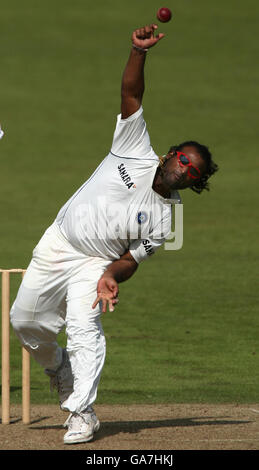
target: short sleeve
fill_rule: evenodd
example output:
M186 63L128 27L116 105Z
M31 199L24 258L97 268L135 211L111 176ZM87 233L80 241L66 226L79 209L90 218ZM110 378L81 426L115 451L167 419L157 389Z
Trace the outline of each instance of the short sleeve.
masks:
M141 106L137 111L126 119L122 119L120 113L117 117L117 122L111 149L111 153L116 156L126 158L141 158L157 160L157 157L151 146L149 135L147 129L146 123L143 116L143 107Z
M159 239L155 240L155 239L148 238L146 239L142 239L134 240L131 244L129 248L130 253L138 264L151 256L164 244L165 240L165 238L163 239Z

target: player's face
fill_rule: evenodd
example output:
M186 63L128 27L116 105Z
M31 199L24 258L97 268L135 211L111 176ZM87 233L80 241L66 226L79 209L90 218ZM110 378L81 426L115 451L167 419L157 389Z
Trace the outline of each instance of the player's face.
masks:
M187 158L178 154L172 152L167 155L164 165L161 167L161 171L164 184L171 189L184 189L190 187L196 183L206 172L206 163L199 154L195 148L190 146L187 146L182 148L181 152L187 156Z

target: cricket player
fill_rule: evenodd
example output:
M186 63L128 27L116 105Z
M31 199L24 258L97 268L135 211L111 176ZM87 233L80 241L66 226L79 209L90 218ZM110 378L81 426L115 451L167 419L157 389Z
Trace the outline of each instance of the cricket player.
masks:
M153 255L158 248L162 246L171 231L171 221L172 205L180 202L179 190L190 188L199 194L205 189L209 189L208 180L217 168L207 147L194 141L188 141L178 146L171 146L165 157L158 157L152 147L143 114L142 102L144 91L144 65L149 50L163 39L164 33L156 34L157 25L153 24L136 30L132 34L130 55L123 74L121 92L121 112L118 117L110 151L93 174L78 190L61 209L52 225L48 228L33 251L33 255L11 310L11 323L20 341L50 377L51 385L57 387L61 409L70 413L65 425L64 444L74 444L90 441L101 426L93 408L105 356L105 339L100 316L108 309L112 312L118 300L119 283L128 280L135 272L141 262ZM67 337L67 346L64 350L57 344L57 335L65 326Z

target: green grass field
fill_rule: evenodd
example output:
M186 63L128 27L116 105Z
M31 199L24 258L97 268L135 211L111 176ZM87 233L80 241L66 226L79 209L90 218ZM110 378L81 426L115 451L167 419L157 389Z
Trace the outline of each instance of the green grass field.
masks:
M148 53L146 72L145 115L154 149L161 155L172 145L187 139L194 139L208 144L221 171L211 181L211 192L197 195L189 190L182 193L184 208L184 245L180 251L166 251L162 248L152 259L141 265L135 277L120 286L120 303L115 312L104 315L103 324L107 340L107 357L98 394L98 403L259 402L258 299L258 154L258 101L259 97L258 30L259 4L251 0L244 2L236 0L209 2L205 0L177 0L166 3L174 12L173 22L158 27L167 36L159 45ZM155 12L161 4L154 0L124 2L116 0L82 1L38 0L11 0L1 6L0 25L1 36L0 121L6 133L0 144L1 172L1 197L0 264L2 268L26 267L36 242L55 217L60 207L88 177L109 151L117 114L120 110L120 79L130 50L130 36L133 29L155 20ZM31 403L55 403L58 397L50 395L47 378L32 360ZM21 368L19 343L11 334L11 398L14 403L21 401ZM17 276L12 282L12 299L19 283ZM61 335L60 343L65 345L65 335Z

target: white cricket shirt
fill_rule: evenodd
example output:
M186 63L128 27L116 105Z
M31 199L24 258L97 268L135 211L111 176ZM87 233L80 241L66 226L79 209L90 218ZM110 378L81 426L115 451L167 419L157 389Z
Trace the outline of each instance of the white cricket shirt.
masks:
M143 114L142 105L138 111L126 119L122 119L121 115L117 115L117 123L110 152L87 181L83 184L61 209L57 216L56 221L66 239L77 249L90 256L96 256L113 260L117 259L129 249L137 264L154 253L164 242L171 231L171 204L180 202L178 191L173 191L170 200L165 199L152 189L153 180L160 160L151 147L150 140Z

